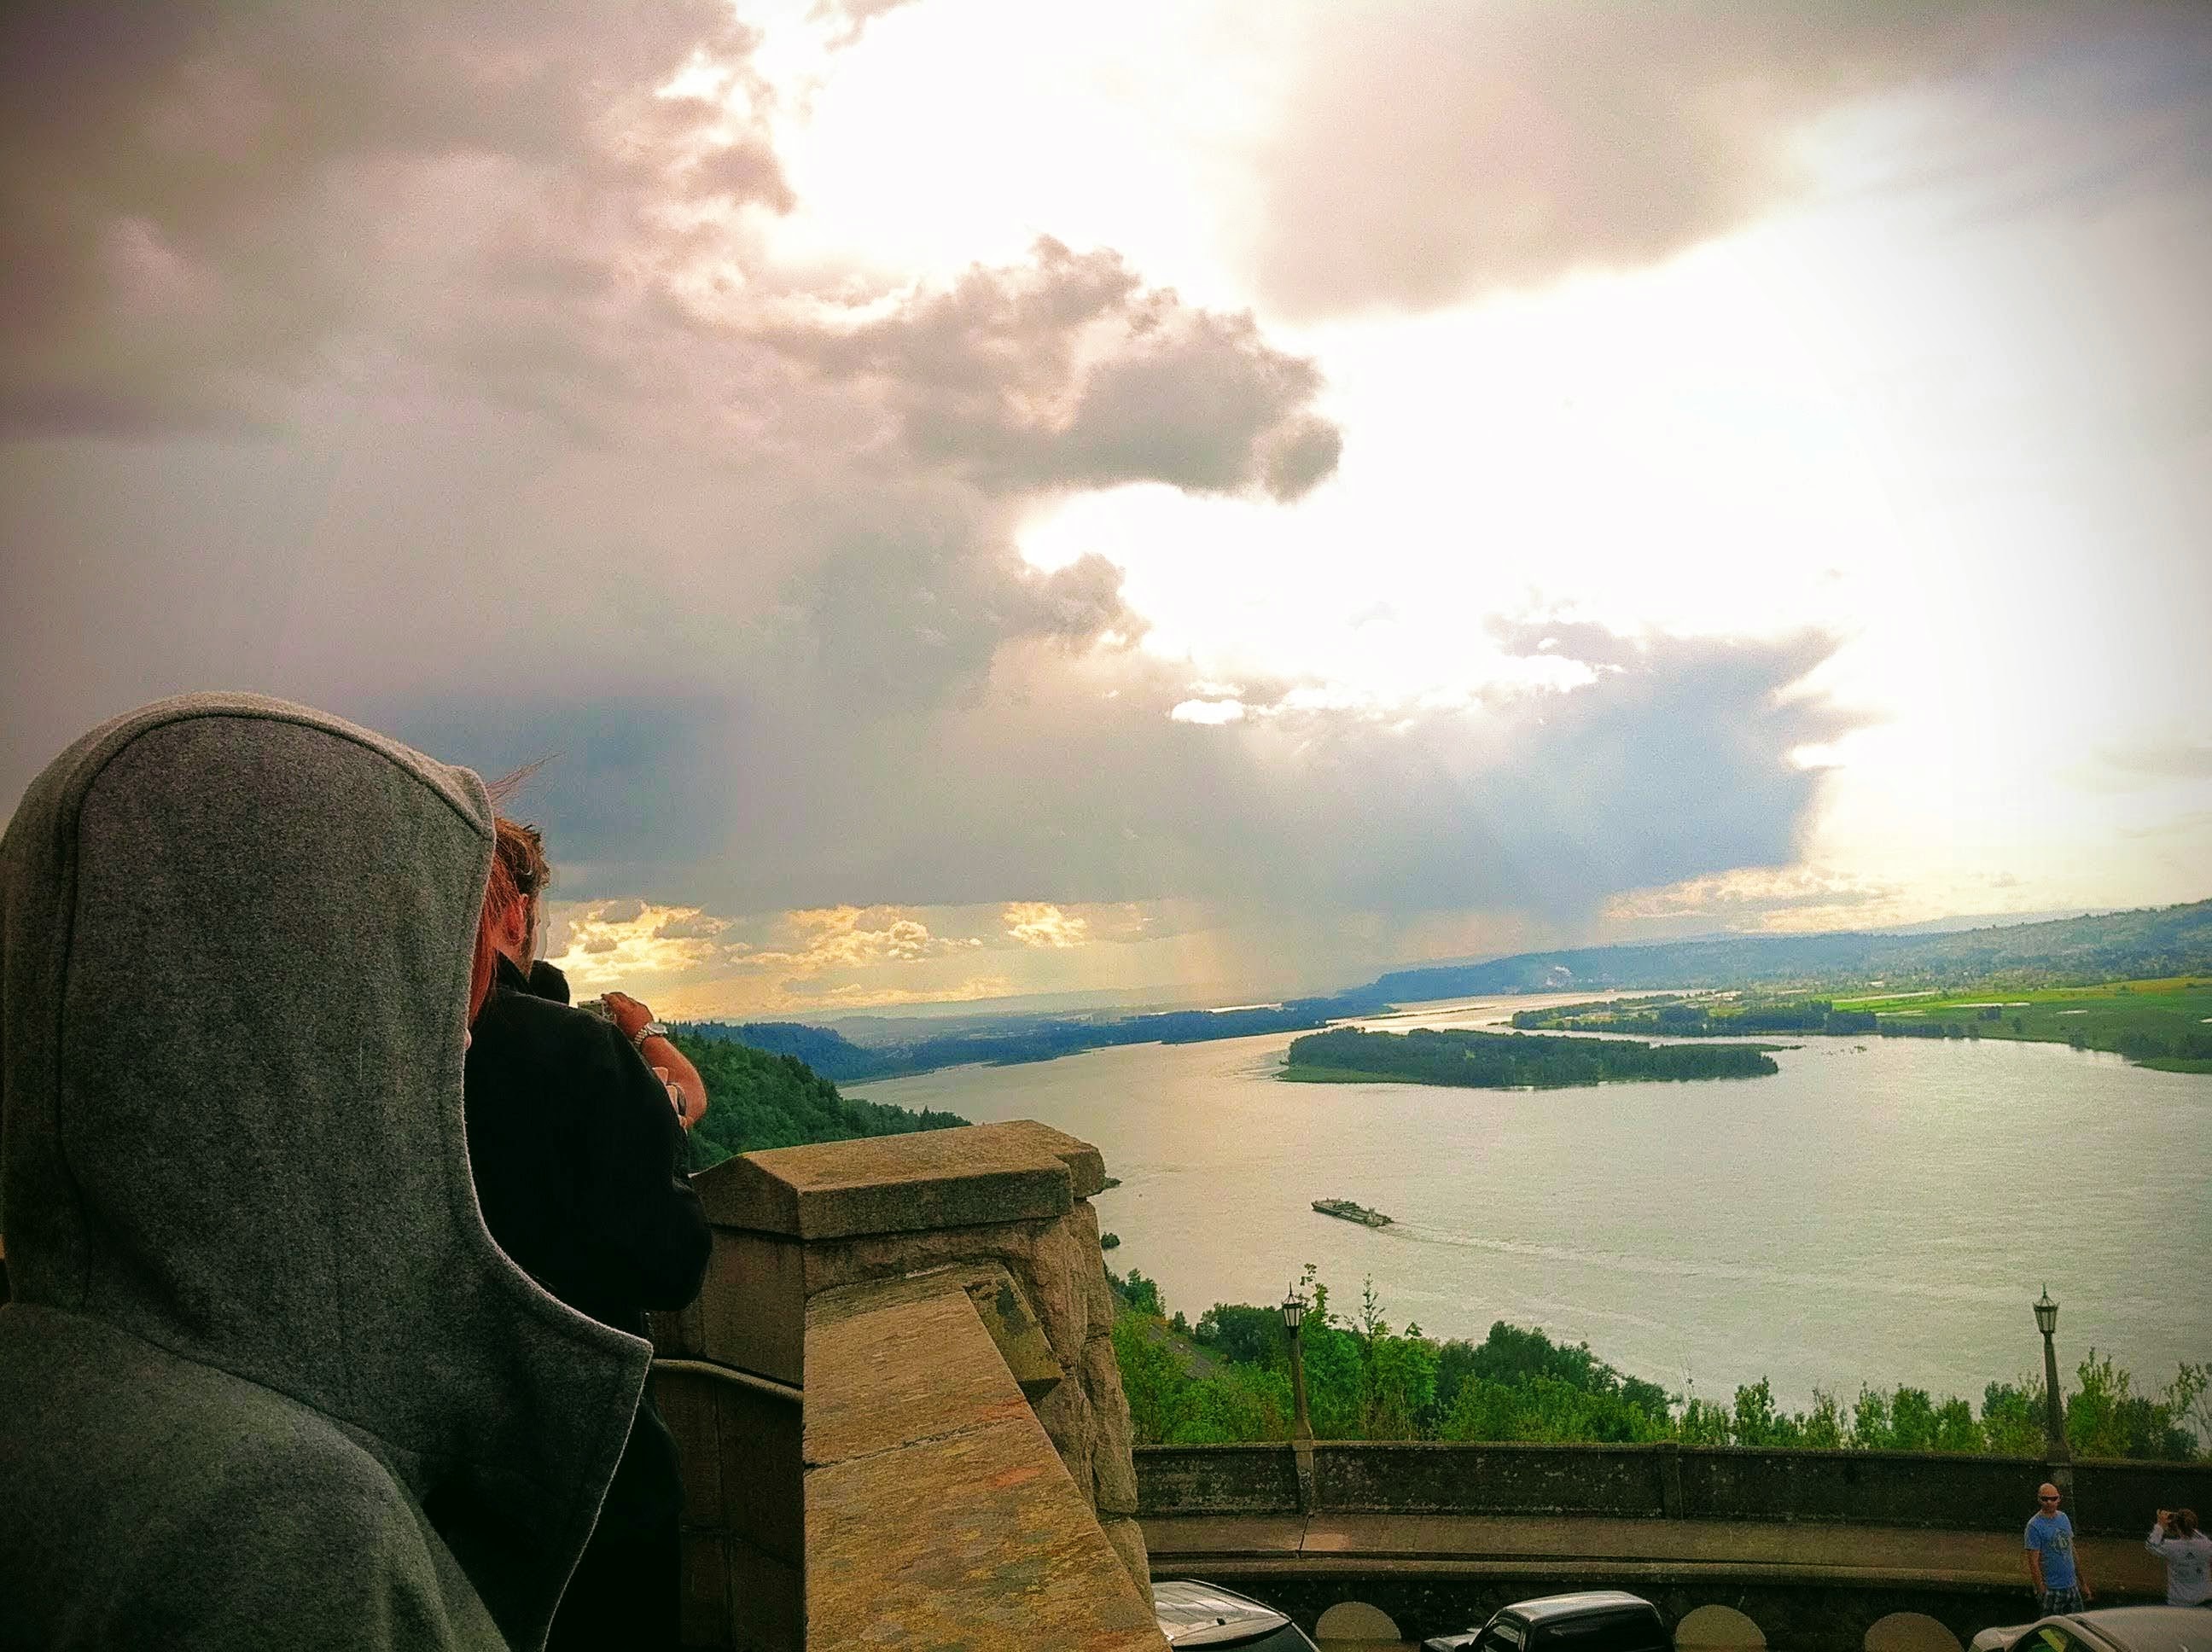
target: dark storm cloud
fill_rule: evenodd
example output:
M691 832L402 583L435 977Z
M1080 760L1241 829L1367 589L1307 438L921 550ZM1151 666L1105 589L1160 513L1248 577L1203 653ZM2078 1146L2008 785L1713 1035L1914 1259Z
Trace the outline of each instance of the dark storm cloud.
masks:
M460 3L362 7L108 3L9 7L0 22L0 264L9 270L0 328L0 428L109 431L271 415L276 392L384 350L393 315L446 312L465 293L477 325L495 325L502 297L538 287L550 302L595 298L611 284L607 241L635 235L641 206L672 199L791 203L779 167L757 132L720 131L719 112L699 102L652 94L696 52L740 67L750 41L715 0L670 0L650 7L568 0L533 6L466 0Z
M1808 639L1772 645L1655 641L1631 665L1575 690L1516 693L1476 708L1382 722L1341 712L1259 711L1241 725L1206 728L1169 722L1168 708L1188 689L1182 675L1139 654L1092 656L1069 670L1036 643L1002 649L988 679L961 695L894 713L842 701L805 680L755 676L732 695L720 736L703 730L692 784L636 800L634 807L728 823L713 850L680 865L635 864L575 898L634 891L731 914L840 902L953 905L1024 896L1083 902L1194 898L1245 911L1413 915L1475 908L1534 914L1565 924L1588 919L1612 893L1794 859L1820 778L1789 761L1795 747L1836 737L1843 722L1820 698L1784 692L1824 657L1826 644ZM570 787L600 790L588 763L547 781L550 812Z
M908 448L923 462L947 462L990 491L1103 486L1154 479L1199 492L1236 492L1257 484L1281 501L1300 497L1334 469L1340 443L1335 429L1307 410L1322 384L1314 363L1270 347L1249 318L1188 307L1170 290L1150 290L1113 251L1079 252L1044 238L1023 266L972 269L948 289L915 293L885 315L763 334L831 377L882 386Z
M2087 21L2106 35L2127 30L2201 46L2211 13L2184 0L2093 3L2091 0L1951 0L1914 6L1867 0L1796 6L1703 0L1622 6L1608 0L1401 0L1323 11L1307 53L1305 83L1287 106L1272 152L1254 257L1255 275L1283 312L1304 316L1444 307L1487 288L1541 283L1576 270L1647 263L1738 227L1792 196L1802 182L1789 146L1803 124L1856 95L1978 70L2002 58L2060 46Z

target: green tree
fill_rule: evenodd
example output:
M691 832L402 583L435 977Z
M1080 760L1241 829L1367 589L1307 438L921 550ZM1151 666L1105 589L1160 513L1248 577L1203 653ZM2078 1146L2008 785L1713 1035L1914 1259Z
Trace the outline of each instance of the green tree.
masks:
M1984 1388L1980 1427L1983 1449L1990 1454L2024 1456L2041 1455L2045 1444L2045 1392L2040 1380L2026 1376L2017 1382L1990 1382Z
M1139 1443L1163 1443L1176 1441L1199 1412L1196 1387L1174 1349L1155 1333L1148 1333L1147 1321L1158 1325L1158 1317L1126 1310L1117 1317L1112 1331L1112 1341L1131 1413L1133 1437Z

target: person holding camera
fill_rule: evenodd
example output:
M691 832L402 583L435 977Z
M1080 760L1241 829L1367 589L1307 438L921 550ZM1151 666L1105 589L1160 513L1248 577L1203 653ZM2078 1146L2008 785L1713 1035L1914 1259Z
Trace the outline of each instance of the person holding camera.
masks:
M2212 1540L2200 1531L2195 1510L2186 1508L2159 1510L2145 1546L2165 1562L2167 1576L2166 1604L2179 1606L2212 1606Z
M611 993L601 1017L534 993L528 966L545 868L535 836L503 819L485 898L485 927L494 944L493 983L466 1056L465 1114L470 1155L484 1224L501 1249L556 1298L604 1325L640 1339L647 1336L647 1310L680 1309L696 1297L708 1259L708 1231L684 1170L684 1128L706 1105L696 1074L642 1003ZM675 1443L647 1394L638 1403L627 1446L552 1625L547 1648L674 1647L678 1634L680 1482Z
M549 960L537 955L544 931L544 891L551 878L539 829L501 817L497 817L497 855L514 886L515 898L493 924L494 950L510 969L501 970L499 983L564 1005L572 1002L566 975ZM577 1006L618 1027L669 1090L671 1103L687 1132L704 1115L708 1102L702 1078L646 1005L622 993L612 992Z

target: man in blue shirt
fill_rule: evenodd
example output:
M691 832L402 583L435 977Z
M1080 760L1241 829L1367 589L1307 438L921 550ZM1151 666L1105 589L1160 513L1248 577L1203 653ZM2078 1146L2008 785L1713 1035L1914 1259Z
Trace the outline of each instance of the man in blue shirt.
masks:
M2094 1595L2080 1571L2070 1519L2059 1508L2061 1494L2056 1485L2046 1482L2039 1487L2039 1511L2026 1525L2024 1542L2032 1591L2038 1594L2043 1616L2081 1610Z

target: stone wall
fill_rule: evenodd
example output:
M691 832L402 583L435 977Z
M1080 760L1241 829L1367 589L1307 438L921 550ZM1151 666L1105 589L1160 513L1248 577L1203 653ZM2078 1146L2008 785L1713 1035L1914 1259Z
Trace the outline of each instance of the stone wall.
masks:
M1860 1451L1773 1451L1720 1447L1320 1442L1313 1453L1317 1507L1328 1511L1420 1514L1516 1514L1850 1523L1972 1530L2007 1530L2024 1522L2046 1466L2033 1459ZM1291 1449L1264 1446L1141 1447L1135 1452L1142 1514L1293 1515L1298 1509ZM2212 1507L2212 1463L2076 1462L2071 1515L2085 1535L2141 1536L2157 1506Z
M687 1487L685 1642L695 1646L795 1647L794 1628L828 1611L848 1636L871 1588L888 1603L908 1597L888 1571L838 1573L826 1537L840 1554L904 1555L912 1582L927 1572L944 1527L890 1485L873 1499L852 1489L890 1471L903 1446L966 1431L978 1459L927 1453L907 1464L934 1464L945 1495L959 1491L959 1462L1004 1491L998 1521L979 1508L969 1524L1000 1534L1007 1555L1054 1556L1103 1615L1087 1627L1060 1624L1065 1645L1121 1645L1123 1606L1151 1598L1126 1403L1110 1343L1112 1309L1091 1200L1105 1179L1096 1149L1039 1124L1020 1122L745 1154L695 1178L714 1235L707 1285L693 1309L656 1319L657 1391L684 1455ZM866 1452L848 1451L854 1424L879 1399L890 1416L927 1420L933 1394L944 1408L912 1442L877 1433ZM965 1598L942 1577L912 1596L989 1615L988 1590ZM1050 1475L999 1461L1034 1439ZM767 1450L748 1455L747 1429L766 1430ZM1113 1578L1084 1575L1103 1555ZM981 1633L975 1647L1020 1643ZM968 1574L979 1580L992 1571L985 1555ZM1158 1644L1149 1628L1129 1644Z

